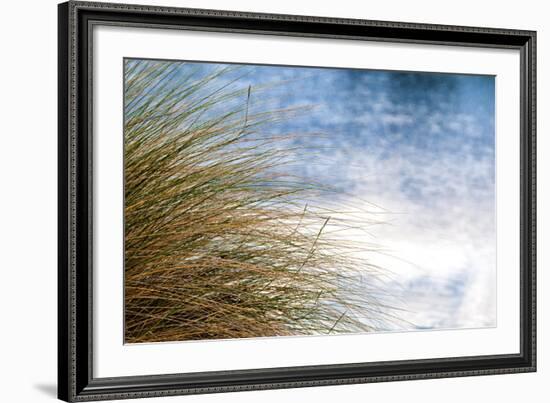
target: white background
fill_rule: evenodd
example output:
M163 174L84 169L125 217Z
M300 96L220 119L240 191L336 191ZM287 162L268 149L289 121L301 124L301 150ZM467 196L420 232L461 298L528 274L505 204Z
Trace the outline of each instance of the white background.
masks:
M0 283L0 302L2 309L0 340L1 401L10 402L40 402L55 399L56 358L56 1L42 1L11 2L3 6L1 30L2 54L0 85L2 109L2 143L0 165L2 191L0 214L3 277ZM548 77L543 72L550 71L549 55L550 24L547 20L546 2L524 1L509 5L503 1L476 1L464 0L459 2L413 1L360 2L352 0L340 0L336 2L302 1L248 1L244 0L160 1L147 0L147 3L255 11L452 24L534 29L538 31L539 108L539 176L538 180L539 230L538 246L539 290L539 373L528 374L314 388L169 398L163 401L198 402L330 402L391 401L453 402L490 400L504 402L525 400L543 401L550 379L550 370L546 370L550 357L544 342L547 326L543 319L549 303L545 274L546 256L543 246L550 222L545 205L550 205L547 173L550 167L541 157L550 146L545 134L550 128L544 112L549 108Z

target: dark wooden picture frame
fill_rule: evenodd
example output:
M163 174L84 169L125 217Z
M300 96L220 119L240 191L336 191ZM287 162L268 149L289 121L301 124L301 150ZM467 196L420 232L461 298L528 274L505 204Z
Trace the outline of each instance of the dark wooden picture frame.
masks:
M536 371L536 182L535 178L536 92L536 32L529 31L297 16L83 2L67 2L59 5L58 14L58 92L58 381L58 398L68 401L130 398L358 383L526 372ZM361 363L295 367L106 378L93 378L92 279L91 174L91 57L92 39L90 33L93 24L101 24L179 29L194 29L274 35L300 36L425 44L455 45L488 48L517 48L521 53L520 145L520 254L520 354Z

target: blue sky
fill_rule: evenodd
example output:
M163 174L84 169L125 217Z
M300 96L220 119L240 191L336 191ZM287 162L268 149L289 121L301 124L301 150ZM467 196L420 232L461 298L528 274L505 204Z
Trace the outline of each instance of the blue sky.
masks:
M395 287L391 294L400 296L399 304L411 326L422 329L495 326L495 252L494 208L495 137L494 133L495 97L494 77L484 76L335 69L249 66L249 74L242 82L253 86L267 82L283 82L269 92L269 99L273 106L281 107L313 105L313 109L299 118L286 121L277 129L281 132L318 132L323 135L298 137L305 147L317 147L320 151L302 154L295 168L301 175L317 181L321 180L380 206L388 212L384 219L387 224L372 232L372 242L380 244L386 253L367 257L374 263L391 268L395 276L385 287Z
M297 116L270 127L270 133L314 133L292 139L292 143L314 151L301 153L291 169L303 178L337 187L356 198L379 206L383 224L370 232L368 241L380 245L381 253L366 257L374 264L391 268L392 275L384 285L396 299L390 302L401 308L409 324L404 329L470 328L496 325L495 204L495 86L494 77L470 75L247 65L235 70L234 77L241 76L232 86L251 89L251 105L269 109L306 106L311 108ZM225 67L221 64L200 63L187 65L205 72ZM362 232L345 236L366 237Z
M280 132L319 132L325 134L316 140L304 135L296 141L313 143L326 151L321 164L317 155L309 160L303 160L302 174L328 179L335 176L347 189L361 183L361 178L346 175L345 154L363 152L377 155L378 159L389 159L398 154L411 163L411 167L394 180L400 181L401 191L417 201L429 204L443 192L454 192L443 178L433 177L428 187L415 175L417 167L423 164L422 158L440 158L457 161L455 173L467 182L470 192L480 192L479 197L494 197L484 193L493 188L495 170L489 166L487 171L473 177L465 167L462 171L459 165L462 157L494 161L494 78L489 76L479 76L421 73L388 72L359 70L254 66L249 68L250 74L242 80L253 86L267 82L286 82L270 91L269 97L275 107L314 105L313 110L299 118L286 121L278 127ZM433 187L439 178L437 189Z
M323 181L384 208L384 224L372 231L370 241L381 246L383 253L367 256L370 261L392 271L393 275L384 285L398 300L389 301L404 310L402 314L413 329L470 328L496 325L495 190L495 77L489 76L338 69L247 66L248 73L241 84L254 86L268 82L282 83L270 90L267 97L274 107L313 105L313 109L299 118L286 121L276 129L281 132L320 132L320 136L300 136L302 146L317 148L316 153L302 153L294 169L306 178Z

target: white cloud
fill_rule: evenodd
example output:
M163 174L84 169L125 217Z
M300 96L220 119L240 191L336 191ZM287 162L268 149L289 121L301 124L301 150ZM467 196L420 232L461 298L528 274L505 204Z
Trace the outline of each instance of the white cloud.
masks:
M479 160L466 158L460 161L449 155L427 155L425 151L410 151L387 158L363 152L348 153L345 176L357 184L353 192L357 197L345 201L357 204L358 199L368 200L388 210L384 215L377 214L375 219L381 219L386 223L369 229L370 237L355 229L339 234L346 238L374 243L385 249L383 253L364 252L364 256L372 263L391 271L393 280L384 284L392 298L389 303L405 310L398 315L409 323L395 323L388 330L419 328L472 328L496 325L496 254L492 178L482 177L491 173L492 165L489 159ZM401 180L406 177L418 183L422 197L416 199L404 190ZM485 185L476 190L471 188L471 183L476 174Z

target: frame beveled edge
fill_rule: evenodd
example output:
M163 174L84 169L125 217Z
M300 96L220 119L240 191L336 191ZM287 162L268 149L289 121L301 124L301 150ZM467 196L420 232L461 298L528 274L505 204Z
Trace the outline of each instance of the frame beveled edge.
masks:
M536 32L532 31L318 17L104 3L70 1L58 5L58 398L67 401L80 401L164 396L374 382L526 372L536 371ZM389 362L315 366L183 374L176 374L94 379L92 375L91 265L90 224L91 204L89 135L88 116L90 79L86 62L89 52L86 25L99 17L104 24L107 20L116 25L161 26L174 29L188 27L199 29L266 34L304 36L487 47L506 47L520 49L521 55L521 278L521 353L516 355L485 356Z

